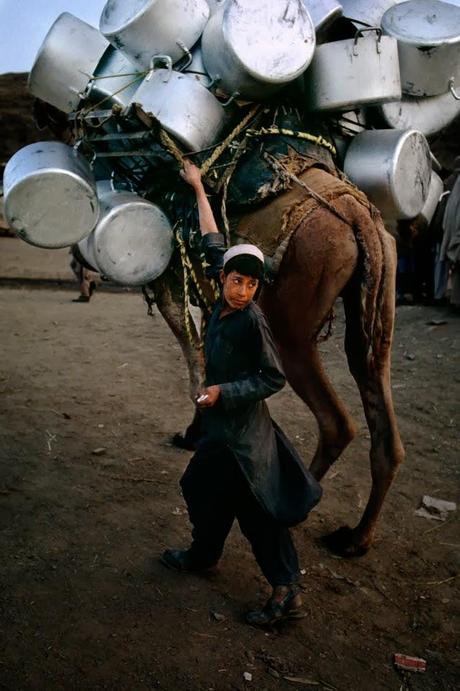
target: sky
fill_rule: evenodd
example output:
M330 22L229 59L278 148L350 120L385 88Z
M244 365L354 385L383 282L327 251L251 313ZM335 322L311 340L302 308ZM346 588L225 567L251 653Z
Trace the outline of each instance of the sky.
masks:
M98 28L100 14L107 0L0 0L0 74L8 72L28 72L33 64L37 52L46 34L54 21L63 11L67 11Z

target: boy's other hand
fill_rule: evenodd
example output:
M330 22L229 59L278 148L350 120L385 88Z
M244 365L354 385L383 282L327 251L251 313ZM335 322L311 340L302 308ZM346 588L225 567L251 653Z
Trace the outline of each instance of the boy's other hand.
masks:
M196 401L198 408L205 408L214 406L218 399L220 395L220 385L213 385L203 389L198 397Z

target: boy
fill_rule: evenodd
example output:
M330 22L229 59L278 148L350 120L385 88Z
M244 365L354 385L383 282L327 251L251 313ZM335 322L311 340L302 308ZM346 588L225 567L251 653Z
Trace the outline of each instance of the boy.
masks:
M203 186L198 168L186 160L181 176L196 190L203 249L212 275L218 272L222 285L222 298L217 302L207 328L205 345L206 385L197 400L203 419L203 433L196 452L182 477L181 485L192 525L192 546L187 550L166 550L162 558L164 564L181 571L203 571L215 565L221 556L226 538L236 517L243 533L250 543L257 562L272 588L272 594L263 608L246 613L246 622L259 626L270 625L282 619L302 616L301 597L297 583L299 575L298 559L288 528L304 519L321 494L321 489L311 478L287 440L271 419L264 399L280 390L286 383L280 359L264 316L253 300L264 274L264 256L255 245L237 245L225 251L223 236L219 232Z

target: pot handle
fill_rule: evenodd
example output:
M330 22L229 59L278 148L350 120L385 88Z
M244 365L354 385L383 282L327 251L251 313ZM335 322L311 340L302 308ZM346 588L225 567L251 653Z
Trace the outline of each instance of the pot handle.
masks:
M163 79L164 82L168 82L171 76L173 66L171 57L167 55L159 55L155 55L151 58L149 71L146 77L146 81L150 80L156 67L157 63L164 63L166 66L167 74L165 79Z
M380 43L382 36L382 31L380 27L368 27L366 28L358 29L356 33L354 38L353 51L352 51L354 56L358 56L357 44L360 36L365 32L372 31L376 32L378 37L376 47L377 53L381 53L381 48Z
M240 92L236 91L231 94L231 95L228 99L228 100L222 103L221 101L221 104L224 109L225 108L227 107L235 100L240 96Z
M451 78L448 83L449 89L451 93L455 100L460 100L460 93L456 92L455 87L454 89L455 82L454 78Z
M183 66L180 69L180 71L184 71L192 62L193 56L192 58L192 54L185 44L182 40L178 39L176 43L183 52L187 59Z

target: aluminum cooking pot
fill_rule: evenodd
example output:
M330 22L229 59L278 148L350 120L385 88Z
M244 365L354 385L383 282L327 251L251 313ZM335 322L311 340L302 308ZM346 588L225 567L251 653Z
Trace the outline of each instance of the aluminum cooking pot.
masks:
M144 285L161 275L168 265L173 251L173 234L171 226L166 216L159 207L131 192L114 191L103 194L100 198L100 217L89 244L93 246L96 264L101 273L114 281L123 285Z
M94 242L94 230L89 235L81 240L77 243L78 249L83 258L88 265L95 271L101 273L96 261Z
M313 22L316 32L323 30L330 26L336 19L342 16L343 10L342 3L337 0L304 0L304 4L305 4Z
M444 189L443 181L435 171L432 171L428 194L426 200L422 209L417 218L424 221L428 225L429 225L434 215Z
M376 110L387 126L398 130L415 129L428 136L438 133L453 121L460 113L460 100L455 100L450 92L440 95L422 98L418 98L410 96L403 96L402 100L376 106Z
M103 10L100 20L100 31L111 43L142 69L149 68L152 57L158 54L169 55L174 63L184 56L184 48L189 50L199 38L209 17L209 6L205 0L137 0L108 0Z
M187 149L197 151L216 143L227 119L226 113L223 107L216 97L192 75L180 73L172 70L169 62L169 69L160 68L154 71L152 76L144 80L132 98L132 103L138 103L144 112L152 115L161 123L162 127L179 140Z
M66 113L76 110L95 68L109 45L106 39L93 27L69 13L65 12L58 17L49 30L39 50L29 76L28 87L31 93L35 96Z
M109 45L94 71L94 78L90 82L86 90L86 97L94 103L101 103L101 108L108 109L115 105L125 108L129 103L133 95L139 86L145 75L134 64L129 61L123 53Z
M364 24L375 27L380 25L383 14L390 8L403 0L341 0L343 7L343 16L352 20L356 20L356 25L359 29Z
M344 171L355 185L364 191L369 198L379 209L385 219L401 219L414 218L422 209L427 198L431 175L431 160L429 146L423 134L414 130L399 131L395 130L368 130L356 135L347 151L344 164Z
M98 218L98 203L94 178L88 162L72 148L60 142L36 142L19 150L7 163L4 174L5 217L16 234L30 244L46 248L62 248L76 243L91 232Z
M302 0L272 0L267 4L266 0L229 0L213 14L206 27L202 37L203 60L207 71L221 89L229 94L237 93L250 100L260 100L273 94L302 73L307 67L312 59L315 46L315 33L313 23Z
M382 18L382 28L386 34L392 36L398 40L399 57L401 73L402 92L415 96L430 96L446 93L451 87L460 86L460 8L435 0L409 0L389 9Z
M306 90L308 108L315 111L350 110L362 105L400 99L401 95L397 43L395 39L382 35L379 28L359 29L354 38L323 44L317 47L312 63L305 74Z

